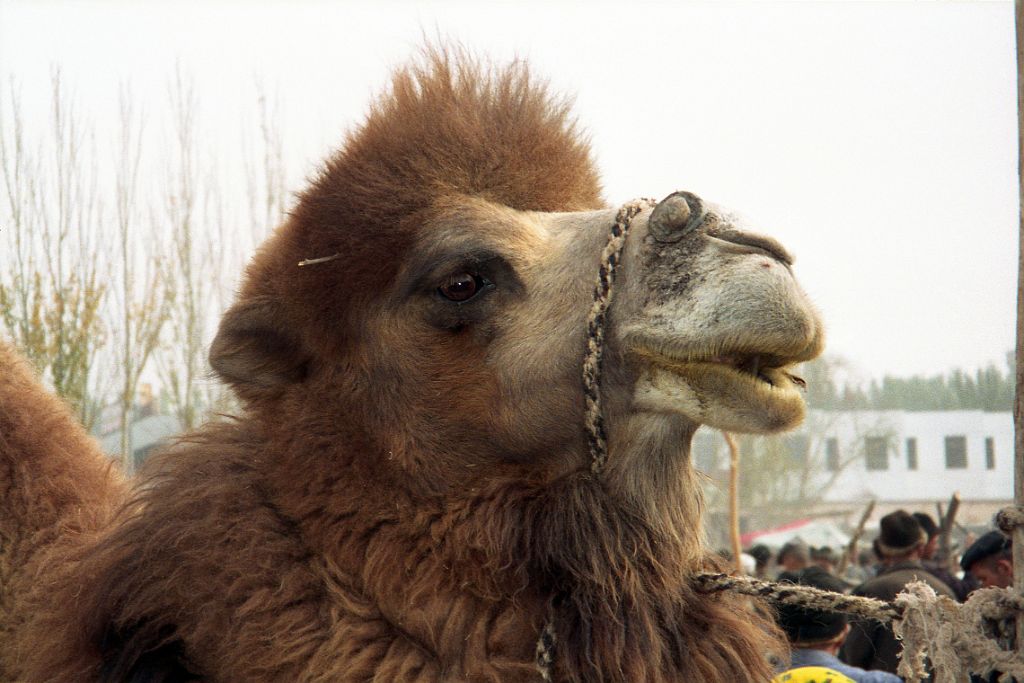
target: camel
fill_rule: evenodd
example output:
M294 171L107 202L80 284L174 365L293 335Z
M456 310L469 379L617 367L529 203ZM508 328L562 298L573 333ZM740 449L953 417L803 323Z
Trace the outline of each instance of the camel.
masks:
M234 681L573 682L766 681L771 675L770 654L784 647L768 611L742 597L698 593L687 578L720 565L703 543L701 489L689 458L690 439L699 425L758 434L793 428L803 417L803 398L792 367L821 353L824 335L820 318L792 275L792 258L775 239L749 231L729 212L687 191L622 212L605 204L591 152L564 99L551 94L522 63L496 67L451 49L437 48L395 73L390 87L298 198L295 209L252 259L234 305L224 314L209 354L212 367L236 392L244 408L236 418L206 425L148 462L138 480L126 483L8 349L0 353L0 535L2 541L0 678L28 681ZM590 399L581 376L594 321L600 351ZM614 285L595 318L595 283L614 265ZM602 456L595 467L595 432Z

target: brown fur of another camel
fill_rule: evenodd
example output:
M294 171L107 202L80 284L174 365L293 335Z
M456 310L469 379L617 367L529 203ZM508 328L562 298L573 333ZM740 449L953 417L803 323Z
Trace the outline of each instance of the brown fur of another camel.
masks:
M762 432L791 427L802 417L802 403L785 369L820 352L823 334L813 310L791 278L789 256L772 240L740 231L717 207L695 203L699 221L665 242L648 232L649 209L638 216L626 246L610 314L601 388L608 433L608 464L600 475L590 471L580 374L586 323L601 254L616 210L605 208L588 148L560 102L520 65L493 69L454 51L432 50L419 63L396 72L392 87L300 198L292 215L259 250L211 348L211 363L245 403L238 419L204 427L150 462L115 519L106 516L121 494L89 444L65 417L48 431L54 442L4 443L2 476L54 462L85 471L18 497L23 509L67 495L81 512L39 517L46 528L29 535L50 542L41 561L5 554L4 569L17 577L4 592L9 643L2 651L5 675L28 681L538 681L534 647L550 615L557 636L553 679L573 682L766 681L770 676L769 654L782 646L772 623L742 598L694 593L686 577L716 566L702 542L702 496L688 456L690 438L700 424ZM0 415L53 411L33 386L0 394ZM31 477L16 473L4 489L26 487ZM4 354L0 370L22 367ZM300 260L337 257L301 267Z
M0 680L13 680L10 663L16 659L13 648L14 637L29 614L24 605L39 575L51 571L47 555L60 558L94 541L100 531L109 525L116 507L124 501L126 488L123 480L61 400L44 390L27 362L16 355L11 348L0 342ZM48 604L46 609L59 610L59 604Z

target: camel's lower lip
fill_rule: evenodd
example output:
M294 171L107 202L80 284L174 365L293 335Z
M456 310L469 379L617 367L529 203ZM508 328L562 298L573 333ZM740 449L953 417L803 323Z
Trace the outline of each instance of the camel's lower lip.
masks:
M698 355L685 349L669 348L658 349L645 345L632 347L634 360L640 365L634 403L639 411L682 414L696 422L720 429L748 433L771 433L795 427L805 415L804 381L791 372L802 357L795 352L713 351Z
M741 366L710 360L680 360L648 356L643 359L647 367L640 373L635 396L637 409L649 412L682 414L699 423L723 430L750 433L771 433L794 427L804 418L805 406L801 380L789 372L791 365L761 367Z

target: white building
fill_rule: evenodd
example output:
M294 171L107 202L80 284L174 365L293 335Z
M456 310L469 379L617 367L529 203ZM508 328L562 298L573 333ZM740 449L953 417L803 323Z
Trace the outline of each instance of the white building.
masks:
M807 429L822 429L815 437L823 440L825 477L836 476L824 493L824 500L831 502L874 499L887 503L916 503L947 500L957 490L963 500L971 502L1009 502L1013 497L1014 430L1012 414L969 411L912 412L906 411L865 411L834 413L816 412L808 418Z
M870 527L881 516L897 508L927 512L936 518L936 504L945 505L955 491L962 499L957 521L965 525L988 525L995 511L1013 501L1013 466L1014 434L1012 414L977 411L810 411L804 424L793 433L772 437L776 461L773 468L754 466L754 453L741 454L741 477L772 477L763 487L780 490L812 492L818 504L798 506L803 516L830 514L848 525L855 524L868 500L877 501ZM703 427L694 438L693 453L694 463L722 488L729 462L721 436ZM751 524L760 529L770 510L753 509ZM764 449L770 441L747 442L747 448ZM797 512L786 511L783 516L790 517Z

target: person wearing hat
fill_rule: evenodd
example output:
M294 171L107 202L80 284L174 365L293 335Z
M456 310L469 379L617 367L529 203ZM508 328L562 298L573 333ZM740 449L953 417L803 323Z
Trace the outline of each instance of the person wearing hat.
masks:
M835 570L839 560L838 554L829 546L823 546L821 547L815 547L810 549L810 555L812 562L830 574L835 574Z
M843 663L836 655L850 631L848 620L845 614L804 608L792 605L781 604L778 608L778 623L785 633L791 647L791 661L774 681L784 681L799 680L795 675L786 678L785 674L804 670L808 667L822 667L840 674L857 683L900 683L901 679L893 674L881 671L869 671ZM797 583L835 592L842 592L846 586L840 579L823 571L812 575L802 573Z
M938 545L940 533L940 529L936 523L929 514L922 512L916 512L912 514L920 524L927 537L927 541L922 551L921 563L928 571L941 580L953 591L959 601L965 600L969 589L967 585L951 573L948 562L948 558L940 557Z
M808 546L802 541L798 539L785 543L777 554L776 562L781 572L799 572L805 568L810 564L810 554Z
M755 569L754 576L760 579L764 579L768 578L768 567L772 559L772 552L765 544L756 544L747 551L755 560Z
M963 555L960 561L960 567L975 577L982 588L1009 588L1013 582L1012 543L1011 539L995 529L983 535L974 542ZM1012 618L994 623L993 634L1001 649L1014 650L1015 623ZM1000 681L1000 673L994 672L987 681ZM986 680L978 676L972 676L971 682Z
M834 670L824 667L803 667L784 672L771 679L770 683L855 683L852 679Z
M874 545L876 552L882 560L883 566L878 575L855 588L853 594L891 602L911 581L923 581L939 594L955 599L954 593L946 584L926 570L921 563L922 551L928 539L920 524L912 515L902 509L881 517L880 533ZM840 658L850 665L870 670L880 670L895 673L898 663L898 655L902 647L893 634L891 626L867 619L852 622L850 633L840 653Z
M913 516L918 522L928 538L922 552L922 563L927 565L926 561L934 559L938 549L938 545L940 532L940 528L934 520L928 513L920 512L914 512Z
M960 560L960 565L964 571L969 572L976 578L982 587L1008 588L1013 581L1012 546L1011 539L1004 535L1000 531L994 530L983 535L973 544L967 550Z

